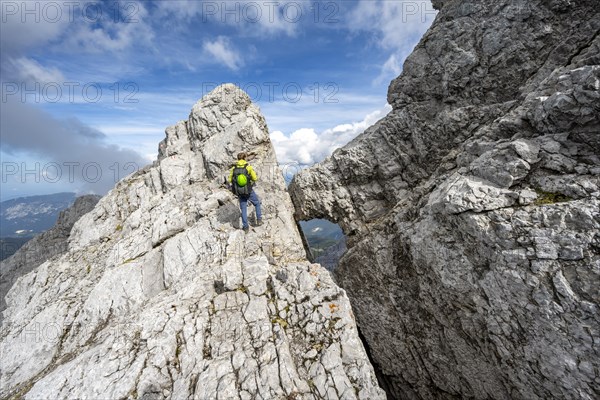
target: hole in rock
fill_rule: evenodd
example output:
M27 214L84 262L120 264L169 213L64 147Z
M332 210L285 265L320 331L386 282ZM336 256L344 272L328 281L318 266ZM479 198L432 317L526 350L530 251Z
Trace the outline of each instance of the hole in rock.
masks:
M340 259L347 249L346 244L346 239L339 225L323 219L314 219L307 221L300 221L299 225L302 230L304 236L310 253L311 261L319 263L330 271L333 271L337 266Z

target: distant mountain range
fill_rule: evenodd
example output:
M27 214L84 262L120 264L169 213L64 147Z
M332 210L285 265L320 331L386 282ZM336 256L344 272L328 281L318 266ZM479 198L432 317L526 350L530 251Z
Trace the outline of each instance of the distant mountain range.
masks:
M342 230L338 225L323 219L314 219L307 221L301 221L300 225L307 241L314 261L320 263L329 270L333 270L346 249L345 237Z
M5 201L0 203L0 238L5 238L9 237L16 238L30 237L50 229L55 223L60 212L71 205L75 201L76 194L67 192L53 194L23 197Z
M337 243L319 252L314 258L314 262L320 264L332 273L336 269L342 256L346 253L347 249L346 237L344 235Z
M47 230L53 227L61 211L69 207L74 201L76 194L67 192L46 195L28 196L5 201L0 203L0 260L3 260L13 254L24 244L34 236Z

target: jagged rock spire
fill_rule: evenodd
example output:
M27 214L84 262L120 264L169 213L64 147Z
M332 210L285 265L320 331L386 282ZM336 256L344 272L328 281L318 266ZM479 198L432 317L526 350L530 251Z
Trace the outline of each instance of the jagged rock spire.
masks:
M292 206L279 170L264 119L245 93L232 85L222 85L195 104L188 120L168 128L156 162L119 182L93 209L76 223L72 231L67 254L45 263L18 280L7 296L8 306L0 333L2 360L0 397L173 399L196 398L305 398L384 399L361 342L345 292L338 287L324 268L308 262L293 216ZM257 158L252 161L259 175L258 194L262 197L265 223L246 234L240 230L238 201L220 181L239 150L256 150Z

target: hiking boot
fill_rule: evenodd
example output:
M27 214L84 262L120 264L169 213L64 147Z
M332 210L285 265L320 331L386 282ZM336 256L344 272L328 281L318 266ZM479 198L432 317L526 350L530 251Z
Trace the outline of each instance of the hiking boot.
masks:
M258 219L256 225L257 226L262 226L263 224L263 223L262 219Z
M244 227L242 228L245 233L248 233L249 231L249 227Z

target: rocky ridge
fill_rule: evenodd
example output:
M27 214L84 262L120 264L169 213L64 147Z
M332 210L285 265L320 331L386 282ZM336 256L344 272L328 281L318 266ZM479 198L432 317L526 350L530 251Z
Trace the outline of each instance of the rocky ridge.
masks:
M132 398L153 399L174 398L272 399L315 398L373 399L384 398L359 337L348 299L322 266L308 263L263 116L245 93L232 85L222 85L195 104L188 119L168 128L155 163L124 179L72 228L67 254L44 263L16 281L6 298L8 306L0 333L2 360L0 398ZM240 229L238 200L220 183L235 155L241 149L258 153L253 163L261 180L256 190L263 200L265 223L246 234Z
M85 195L76 198L74 203L70 207L60 212L56 224L51 229L36 236L23 245L17 252L7 259L0 261L0 324L2 321L2 316L1 312L6 308L5 295L19 277L31 271L47 260L66 253L68 248L68 238L72 228L76 221L95 206L99 200L101 196L91 195Z
M433 1L439 12L434 23L404 64L403 73L389 86L388 101L394 108L388 115L322 163L300 172L289 187L298 220L324 217L340 224L347 235L349 248L336 271L336 280L348 293L374 360L385 376L388 389L396 398L591 399L600 397L600 310L600 14L597 1Z

